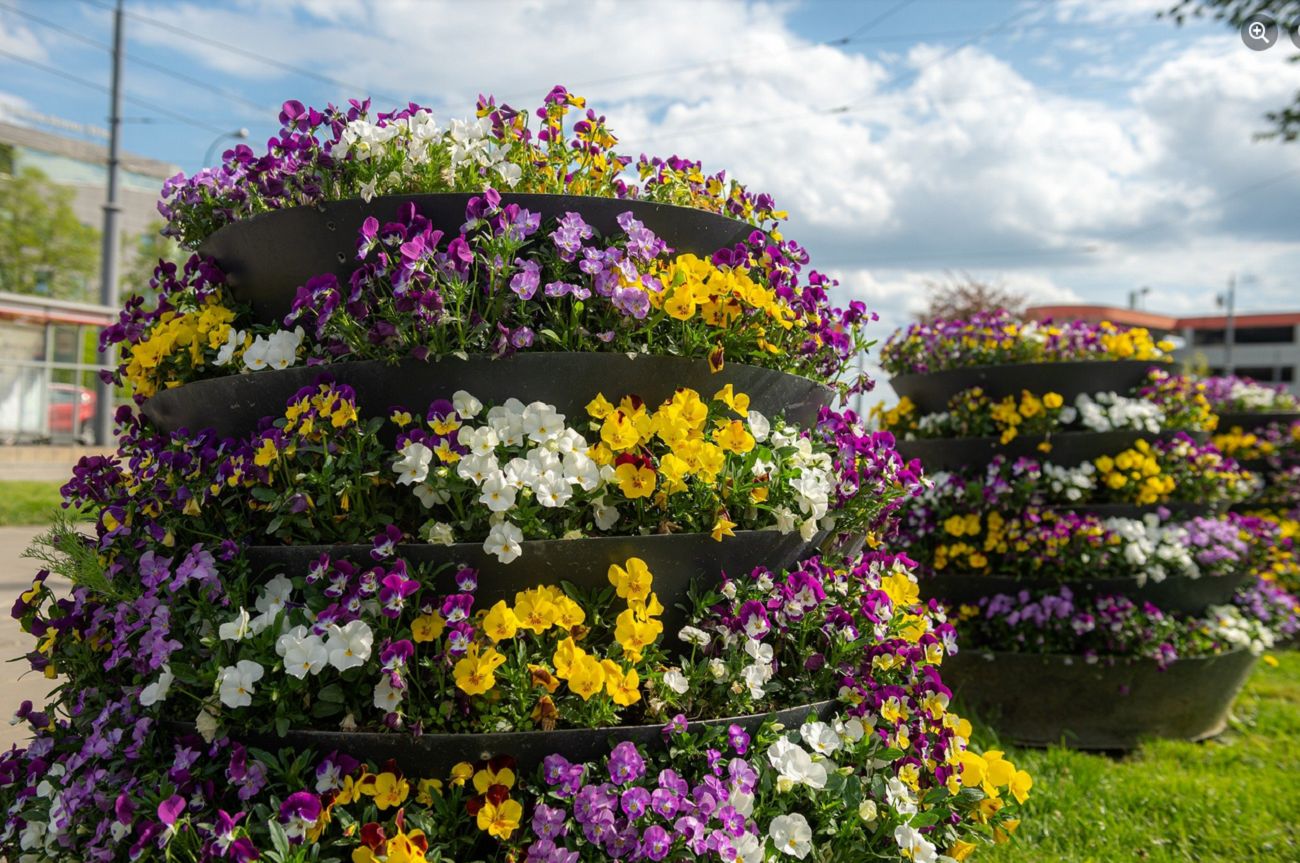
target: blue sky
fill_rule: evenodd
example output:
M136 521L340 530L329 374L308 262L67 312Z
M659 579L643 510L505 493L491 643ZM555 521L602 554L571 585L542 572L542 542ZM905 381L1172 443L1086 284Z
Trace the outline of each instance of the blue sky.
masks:
M394 97L427 104L443 119L466 115L478 92L493 92L515 104L534 105L553 83L565 83L607 115L629 152L692 155L774 195L792 214L786 234L808 245L815 263L841 279L841 295L863 298L893 326L921 303L924 281L960 271L1002 282L1040 301L1123 303L1130 289L1150 285L1147 308L1174 313L1205 312L1231 274L1249 280L1238 301L1243 309L1300 308L1300 146L1253 141L1263 111L1284 104L1300 86L1300 68L1286 39L1266 53L1251 52L1226 28L1206 21L1179 28L1153 17L1169 0L811 0L768 3L737 0L476 0L228 0L218 3L127 0L127 91L125 147L194 171L219 132L246 126L259 147L274 130L277 107L286 97L319 104L371 92L386 107ZM103 126L106 94L32 64L105 87L111 26L107 0L0 0L0 116L23 122L22 108Z

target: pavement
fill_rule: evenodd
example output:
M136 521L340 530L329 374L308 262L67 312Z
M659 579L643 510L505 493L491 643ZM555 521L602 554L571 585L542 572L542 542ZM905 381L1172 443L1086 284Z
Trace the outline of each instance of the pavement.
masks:
M31 637L22 631L9 613L13 600L29 587L37 569L36 562L21 558L22 553L44 527L0 527L0 660L19 660L0 662L0 751L7 750L13 743L20 743L30 736L26 724L14 726L9 721L24 699L40 705L56 683L30 670L24 657L33 644Z
M71 476L73 467L85 455L112 453L113 448L49 445L24 445L0 444L0 478L7 480L65 481Z

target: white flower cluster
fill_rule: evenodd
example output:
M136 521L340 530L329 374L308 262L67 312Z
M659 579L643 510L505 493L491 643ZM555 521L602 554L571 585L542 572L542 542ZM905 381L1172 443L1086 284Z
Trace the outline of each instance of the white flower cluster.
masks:
M565 425L565 416L538 400L527 405L513 398L487 411L485 424L477 426L467 424L483 412L483 404L463 390L453 396L453 406L458 418L466 423L457 432L457 442L470 452L455 463L456 474L480 488L478 502L492 512L489 534L482 547L504 564L512 562L522 554L522 532L507 516L518 505L520 494L526 492L544 508L562 508L571 500L575 487L590 492L615 479L612 466L602 467L587 455L588 443L580 432ZM427 508L446 501L446 494L427 482L434 453L424 443L408 442L400 451L401 458L394 464L399 483L414 486L414 492ZM618 523L619 512L601 496L593 504L593 519L603 531ZM521 452L502 464L503 448ZM438 525L439 539L449 538L450 527Z
M1102 521L1103 527L1121 536L1125 561L1144 570L1138 577L1141 584L1148 579L1158 583L1171 576L1201 577L1201 570L1189 549L1189 536L1187 530L1177 523L1162 524L1156 514L1148 514L1142 519L1112 518Z
M1290 410L1294 407L1293 397L1275 387L1246 380L1238 379L1232 381L1229 391L1230 403L1244 411L1257 411Z
M349 122L330 151L331 157L341 160L350 157L361 162L385 160L390 156L401 156L397 163L403 166L417 166L427 163L434 147L446 147L450 158L452 172L468 166L487 169L512 189L522 177L522 167L506 160L507 150L493 137L491 120L485 117L451 121L449 128L443 129L429 111L421 110L406 118L388 120L378 123L365 119L357 119ZM369 202L389 177L379 177L362 184L362 197Z
M1276 634L1263 620L1246 618L1236 605L1219 605L1210 607L1206 612L1206 634L1239 648L1245 648L1258 655L1275 646Z
M305 334L302 327L296 327L293 331L281 330L268 336L256 336L243 352L242 361L246 370L257 371L264 369L284 369L294 365ZM219 349L213 364L224 367L233 361L235 351L244 346L248 334L231 327L226 341Z
M813 451L811 443L807 438L801 437L797 428L791 425L784 425L771 432L772 445L780 450L791 446L794 450L790 464L799 470L799 476L791 484L800 511L796 513L785 507L775 509L776 520L775 529L783 533L794 532L796 525L804 541L811 541L821 527L826 528L833 526L829 518L830 494L835 487L835 481L832 458L828 453ZM756 412L750 412L749 420L752 432L759 441L758 433L768 421ZM775 466L770 463L758 462L753 469L756 476L771 472ZM755 418L763 421L756 425Z
M284 575L277 575L265 587L255 602L256 616L251 616L246 608L240 607L232 620L218 626L218 637L224 641L239 642L259 634L280 619L280 634L275 643L276 652L282 658L285 672L299 679L320 674L327 666L343 671L363 665L370 658L374 639L372 630L364 621L354 620L342 626L332 623L325 625L323 636L304 625L290 626L288 619L283 616L292 593L292 583ZM258 683L266 673L261 663L240 659L233 665L222 668L217 677L217 694L221 703L231 709L250 705ZM148 688L140 696L143 702Z
M1050 463L1044 463L1041 468L1046 487L1050 490L1054 499L1063 499L1068 502L1081 501L1096 488L1096 468L1090 461L1074 467L1064 467Z
M1075 399L1074 405L1063 408L1059 418L1063 424L1070 425L1077 420L1083 427L1095 432L1130 430L1158 433L1164 424L1165 412L1156 404L1145 399L1127 397L1110 392L1093 395L1081 394Z

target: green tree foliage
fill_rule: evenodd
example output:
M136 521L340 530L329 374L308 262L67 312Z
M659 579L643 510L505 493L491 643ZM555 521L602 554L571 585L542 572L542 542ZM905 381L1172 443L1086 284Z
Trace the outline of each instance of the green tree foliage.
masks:
M145 231L128 241L124 253L124 258L128 263L119 281L119 292L123 299L133 295L145 296L147 306L155 299L155 291L149 286L155 270L161 259L183 266L189 255L184 252L176 241L161 234L164 223L159 219Z
M1279 27L1278 42L1274 49L1280 49L1289 39L1288 35L1300 27L1300 0L1180 0L1162 15L1170 18L1180 25L1190 18L1210 17L1238 30L1253 15L1266 15L1276 21ZM1297 92L1289 105L1265 114L1265 118L1272 127L1258 136L1262 138L1291 142L1300 138L1300 92ZM1300 62L1300 53L1294 53L1289 57L1290 62Z
M99 266L99 231L80 222L72 209L72 191L50 182L41 171L25 167L14 176L0 176L0 290L87 301L93 298L92 280Z

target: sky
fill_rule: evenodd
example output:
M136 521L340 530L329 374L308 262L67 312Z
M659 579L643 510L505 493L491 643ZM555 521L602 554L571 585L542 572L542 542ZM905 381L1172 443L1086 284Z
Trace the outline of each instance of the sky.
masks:
M1236 32L1209 20L1178 27L1154 16L1172 0L468 0L224 0L210 3L127 0L124 147L195 171L208 151L231 145L220 133L247 127L256 148L275 132L279 104L291 98L318 105L369 95L384 109L415 100L444 120L471 115L476 95L489 92L517 107L535 107L553 84L562 83L607 117L626 154L687 155L772 195L791 215L783 233L808 247L814 267L839 279L839 300L861 299L881 314L880 339L924 305L926 282L967 274L1025 293L1032 302L1126 304L1130 290L1146 286L1145 309L1172 314L1213 313L1216 294L1235 276L1239 312L1300 308L1300 145L1257 140L1265 111L1283 106L1300 87L1300 63L1288 62L1297 52L1284 36L1270 51L1249 51ZM0 118L31 123L30 111L105 127L112 18L109 0L0 0Z

